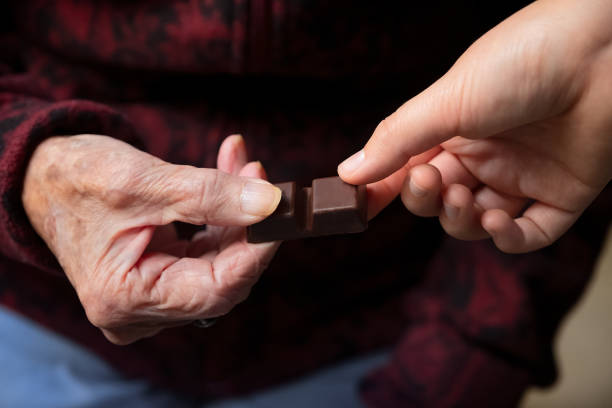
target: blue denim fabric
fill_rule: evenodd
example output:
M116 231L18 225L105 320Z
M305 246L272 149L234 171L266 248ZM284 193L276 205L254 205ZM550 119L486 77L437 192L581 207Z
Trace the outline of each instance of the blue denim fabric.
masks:
M0 408L46 408L57 407L66 408L129 407L133 408L190 407L194 406L179 395L153 388L144 381L127 380L102 360L81 347L0 306ZM386 351L340 364L321 371L292 383L240 398L195 405L204 408L262 408L285 407L298 408L323 407L361 407L357 392L357 384L360 378L371 369L383 363L387 356Z

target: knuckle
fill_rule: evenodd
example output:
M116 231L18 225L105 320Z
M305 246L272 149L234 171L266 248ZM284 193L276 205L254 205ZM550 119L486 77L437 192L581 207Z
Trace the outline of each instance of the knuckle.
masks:
M108 297L101 294L94 290L90 290L83 295L81 295L81 301L89 321L95 326L102 329L107 329L116 325L118 314L118 306L116 302Z
M84 301L83 304L85 311L89 321L95 326L99 328L108 328L111 324L112 307L105 302L101 301Z
M218 315L216 314L223 315L228 314L231 310L243 300L241 293L243 288L227 286L227 287L220 288L217 290L215 303L214 306L209 309L209 312L215 312L213 314Z
M424 198L422 199L415 197L408 191L402 190L401 194L401 198L402 202L407 209L409 211L413 214L422 217L434 217L439 215L439 208L438 203Z
M256 261L246 264L240 255L234 259L231 264L227 266L227 273L224 274L232 277L221 281L220 280L217 289L217 296L225 300L222 306L227 314L233 307L247 298L252 288L265 268L267 264L255 257ZM248 258L251 259L250 255Z
M193 311L187 315L196 318L207 318L216 317L228 314L239 302L237 299L236 293L232 291L228 291L220 288L216 288L207 296L204 302L199 304L191 310Z
M126 338L122 337L117 337L112 340L108 340L115 345L120 346L126 346L133 343L139 339Z
M414 204L411 197L410 193L405 190L401 192L401 200L407 210L414 214L418 216L422 216L423 215L419 213L418 208Z
M206 223L208 214L218 209L221 205L219 198L222 183L220 173L216 171L199 170L194 172L192 168L183 168L171 178L171 185L167 187L171 192L171 204L179 204L176 208L179 218L186 219L192 219L197 218L198 222ZM189 171L189 175L185 177L183 171ZM202 212L203 207L207 210Z
M234 300L232 308L225 313L228 313L234 307L243 302L247 299L250 294L251 290L250 286L246 288L242 288L241 290L237 292L235 297Z
M381 121L378 126L375 132L377 136L371 147L369 142L367 147L375 151L375 157L388 157L393 158L399 163L407 163L414 153L411 149L412 143L406 143L406 139L401 137L406 134L402 118L405 114L404 109L404 105Z
M206 223L211 217L220 212L229 205L229 199L225 191L227 187L228 181L224 174L216 170L214 171L208 171L202 174L202 179L195 194L193 194L193 208L202 208L204 205L204 211L201 211Z
M497 248L502 252L508 254L518 254L528 252L525 248L521 248L518 244L511 243L504 239L496 236L493 240Z
M190 291L182 296L169 299L167 303L164 306L165 310L172 313L188 316L196 315L202 307L202 298L198 292Z
M221 190L221 173L217 171L210 172L202 173L202 178L198 188L194 197L198 200L198 204L201 203L214 203L219 195Z
M470 241L480 238L476 227L472 221L460 210L457 218L452 220L445 216L440 216L439 219L441 225L448 235L460 240Z
M447 98L442 98L443 101L440 106L440 113L439 117L443 120L443 128L446 133L453 135L461 135L469 132L469 123L472 123L477 114L472 108L472 102L474 89L472 81L471 73L466 73L452 86L451 97Z
M390 137L392 134L393 125L395 120L394 118L395 113L392 114L384 118L379 124L377 129L376 130L382 139L386 139Z
M214 309L214 313L211 313L211 316L221 316L229 314L242 300L239 300L233 297L232 299L224 298L224 301L218 303ZM234 296L236 295L231 295Z
M469 69L461 64L455 66L443 77L437 82L430 92L427 93L425 104L431 107L432 111L437 119L437 124L441 133L452 135L465 135L469 133L470 125L478 114L478 110L473 110L472 107L477 86L474 69Z
M421 215L414 210L418 210L418 206L416 206L414 201L415 199L408 188L403 188L400 195L401 200L405 207L411 212L417 215Z
M376 137L371 139L371 141L365 146L370 150L374 150L374 154L382 154L386 150L389 141L393 139L396 119L397 112L388 116L381 121L376 128L374 133Z
M461 232L457 227L457 226L450 222L445 218L443 217L439 217L439 222L444 231L449 235L457 239L461 239Z
M515 49L517 53L516 58L519 64L517 64L515 74L518 75L518 80L525 81L524 84L530 87L539 85L543 78L547 78L547 74L555 72L555 70L551 70L550 60L549 55L552 50L548 35L547 33L540 30L529 30L517 39L518 46Z
M119 346L123 346L128 345L136 340L137 339L132 339L117 333L111 330L102 330L103 334L104 334L108 341L115 345Z
M119 346L126 346L146 337L150 337L158 333L162 329L152 328L145 328L134 326L127 326L115 329L100 329L109 342Z

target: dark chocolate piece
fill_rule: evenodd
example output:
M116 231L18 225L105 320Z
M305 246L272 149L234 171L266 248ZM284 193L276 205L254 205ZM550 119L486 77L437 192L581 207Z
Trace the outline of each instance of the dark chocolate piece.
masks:
M276 184L282 191L282 198L275 212L261 222L248 227L247 232L248 242L254 243L302 238L326 235L361 232L367 229L367 208L366 185L356 186L345 183L338 176L313 180L312 187L297 188L295 181Z

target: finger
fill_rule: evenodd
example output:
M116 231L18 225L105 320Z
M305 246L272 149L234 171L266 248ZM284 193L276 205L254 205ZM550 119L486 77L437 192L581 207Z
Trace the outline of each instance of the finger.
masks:
M467 240L474 240L483 239L489 236L487 232L481 227L480 220L482 211L475 203L472 193L466 186L458 184L452 184L445 191L443 197L443 209L440 214L439 219L442 226L448 234L458 239Z
M146 254L126 276L126 284L132 289L130 298L121 302L123 308L117 311L112 318L108 316L94 317L92 321L96 326L107 329L139 322L169 322L215 317L225 314L238 303L245 299L251 288L270 261L279 243L249 244L243 241L234 241L217 253L213 260L205 257L195 258L177 258L166 254L158 253ZM139 305L136 310L131 305Z
M151 241L155 231L155 227L151 226L146 226L142 227L135 227L124 230L115 236L112 243L107 250L104 257L104 261L98 266L108 270L123 271L129 271L137 262Z
M216 230L222 231L222 234L218 235L218 242L220 243L219 250L223 250L226 246L235 241L239 240L246 241L246 229L237 227L231 228L213 227L210 228L211 232L216 233ZM266 173L260 161L255 162L251 162L245 165L240 171L239 175L245 177L250 177L262 179L267 179Z
M440 80L429 88L406 103L395 112L381 122L364 148L340 164L338 168L338 172L341 178L350 184L362 184L371 183L382 179L406 164L411 157L424 152L436 146L446 140L456 135L456 125L454 121L457 115L445 104L440 102L454 99L454 95L447 95L453 89L449 87L446 97L443 90L451 85Z
M487 186L480 187L474 193L466 186L459 184L453 184L447 187L443 195L443 206L439 217L441 225L448 234L456 238L464 240L475 240L487 238L491 235L484 229L481 222L484 211L491 209L499 209L514 217L522 210L526 203L525 199L506 195L498 192Z
M422 164L411 169L408 176L405 181L401 193L402 201L408 210L414 214L419 216L428 217L438 216L440 212L441 204L442 178L439 170L435 167L428 164Z
M194 319L213 308L218 302L220 307L227 307L227 299L219 299L216 293L218 281L210 261L194 258L179 258L161 253L150 253L143 257L133 270L126 276L126 283L131 286L130 299L123 301L127 304L122 308L124 316L120 319L121 325L105 323L97 326L107 329L116 327L123 327L144 321L155 322L157 315L157 322L165 321Z
M163 327L146 328L126 326L126 327L110 329L101 329L105 337L112 343L116 345L127 345L142 339L152 337L162 331Z
M258 161L253 161L255 162L250 162L245 165L239 172L239 176L246 177L250 177L262 179L267 181L267 175L262 163Z
M411 157L408 162L408 167L410 168L415 166L421 164L427 163L443 151L442 146L436 146L430 149L425 152Z
M268 243L264 244L248 244L243 241L234 241L215 256L214 260L203 258L182 258L165 267L148 292L149 296L147 300L151 306L151 314L162 316L166 319L175 320L206 318L214 317L226 314L238 303L244 300L255 283L272 258L276 245Z
M242 240L234 240L222 250L214 260L213 267L215 271L219 271L217 277L223 283L220 287L224 296L232 298L234 302L234 305L246 299L252 287L267 268L274 256L281 243L281 241L255 244L245 242L246 238L244 235Z
M438 216L441 202L439 196L440 192L452 184L461 184L471 189L479 185L479 181L470 173L456 156L439 148L412 158L408 163L415 163L424 159L429 159L428 164L414 165L410 171L410 175L405 182L405 186L402 191L402 199L405 205L412 213L422 216Z
M278 245L274 243L258 244L248 244L244 240L235 240L222 249L214 259L196 258L180 258L164 253L145 253L122 278L124 288L129 288L122 296L109 299L98 295L100 302L87 308L87 314L91 322L105 331L110 340L119 344L125 344L146 336L148 332L135 329L130 327L146 321L153 328L162 329L169 322L173 322L218 316L226 313L236 304L245 298L261 273L270 261Z
M131 323L124 326L109 329L103 328L101 330L107 339L114 344L119 345L127 345L142 339L152 337L165 329L184 326L193 322L193 320L176 320L161 319L158 317L145 317L143 321Z
M492 209L500 209L507 213L512 217L517 216L525 207L527 203L527 198L513 196L501 193L488 186L482 186L474 191L473 192L475 204L484 211Z
M400 192L408 173L408 167L402 167L396 172L384 179L372 184L367 185L367 213L368 221L374 217L392 201Z
M404 166L389 176L384 179L368 185L367 184L368 215L368 221L374 217L392 201L397 197L401 190L410 168L423 163L427 162L437 155L442 150L439 146L420 155L411 158L406 166Z
M168 165L162 185L155 190L160 192L156 206L160 207L161 219L157 221L162 225L174 221L179 221L195 224L206 224L232 226L248 225L260 221L273 212L282 198L280 189L261 179L234 176L215 169L203 169L186 166L180 166Z
M209 226L206 230L198 232L193 238L193 243L189 253L191 257L194 254L201 254L210 252L214 249L219 250L219 243L224 239L223 235L227 236L228 235L226 231L229 228L214 226ZM267 178L265 171L262 165L259 161L247 163L240 171L239 175L245 177L249 177L265 179ZM236 230L244 233L244 229L236 228ZM235 239L235 233L231 236Z
M442 151L430 160L429 164L437 168L441 176L443 189L453 184L461 184L470 189L472 189L479 185L480 183L462 163L457 156L446 151Z
M225 172L236 175L247 162L247 154L245 142L241 135L231 135L224 140L219 149L219 152L217 158L217 168Z
M486 211L482 217L482 224L484 228L492 237L497 247L501 250L508 253L522 253L536 250L549 245L558 239L576 220L582 212L570 212L549 206L540 202L532 204L518 219L513 219L505 212L497 209Z
M198 233L194 238L187 256L198 257L202 257L211 261L215 259L219 252L235 241L239 240L246 241L244 228L236 227L232 228L213 226L209 226L206 230ZM246 164L241 170L239 176L245 176L265 179L266 175L265 171L261 163L257 161Z

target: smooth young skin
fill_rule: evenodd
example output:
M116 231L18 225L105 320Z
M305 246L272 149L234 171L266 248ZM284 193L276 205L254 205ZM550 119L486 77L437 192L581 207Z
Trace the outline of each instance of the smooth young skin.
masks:
M540 0L507 19L475 42L445 75L423 92L410 100L381 122L364 148L339 166L339 175L351 184L369 184L370 216L374 216L400 193L405 206L416 215L438 217L443 228L454 237L469 240L491 237L500 250L511 253L532 251L550 245L569 228L612 178L612 0Z
M280 200L280 190L264 180L265 173L259 161L248 163L244 142L241 136L231 136L224 141L218 155L218 170L172 165L110 137L93 135L49 138L37 148L29 164L25 180L22 201L33 226L56 256L77 293L90 321L113 343L126 344L155 334L165 328L186 324L196 319L221 316L244 299L275 253L279 243L247 244L245 226L261 220L274 211ZM209 225L205 232L200 232L190 241L179 241L172 221Z

